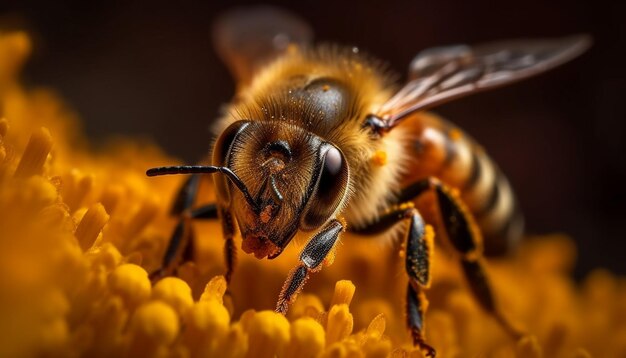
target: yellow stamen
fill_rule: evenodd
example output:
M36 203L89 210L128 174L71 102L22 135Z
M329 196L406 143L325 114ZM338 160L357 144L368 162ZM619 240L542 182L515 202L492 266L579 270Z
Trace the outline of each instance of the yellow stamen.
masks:
M88 254L93 266L96 267L102 267L107 271L111 271L120 264L122 260L122 256L118 250L113 244L106 242L100 246L91 250Z
M157 301L153 301L138 307L131 319L129 325L129 331L132 338L127 356L131 357L142 356L153 356L161 354L160 352L167 346L173 343L179 332L179 322L175 311L165 303Z
M333 305L328 313L326 329L326 344L329 345L342 340L351 334L353 327L353 317L348 308L348 304L339 304L337 305Z
M294 358L305 357L317 357L323 350L325 346L325 334L324 329L318 322L311 318L305 317L297 320L291 324L291 340L286 350L285 356Z
M386 326L386 322L385 318L383 314L379 314L373 319L369 325L366 330L366 336L371 337L377 339L381 338L385 330Z
M310 294L302 293L298 295L297 300L293 303L288 312L288 318L293 319L304 317L308 317L315 318L319 317L324 310L324 306L318 296Z
M15 172L15 177L28 177L33 175L42 174L43 166L52 147L53 142L49 131L45 128L40 128L33 133L29 141Z
M142 268L133 264L124 264L117 267L111 274L108 280L109 288L112 292L121 296L125 301L128 307L134 307L145 301L150 297L151 289L151 285L146 271Z
M81 206L85 199L92 189L94 184L94 177L91 175L86 175L74 168L70 173L62 178L61 188L62 187L61 193L67 206L70 208L70 212L74 212Z
M209 281L205 287L205 289L200 298L200 302L201 301L215 300L221 304L223 303L223 296L226 291L227 287L227 283L224 276L216 276Z
M227 334L221 341L217 349L220 357L229 358L239 358L244 357L245 353L250 349L247 335L244 330L242 325L239 323L237 323L232 325Z
M90 208L85 214L79 224L75 232L75 235L82 250L85 251L91 247L95 241L103 227L109 221L109 217L104 208L99 202Z
M335 285L335 289L333 297L331 301L331 306L343 304L348 305L350 304L354 295L356 287L351 281L347 280L340 280Z
M152 290L152 299L156 300L160 300L170 305L176 311L179 316L184 316L189 309L193 306L193 300L191 292L191 289L187 283L176 277L166 277L156 283Z
M261 357L273 358L275 355L282 356L285 348L290 339L290 324L284 316L273 311L263 311L257 313L250 319L249 326L247 330L249 337L249 345L256 348L248 351L247 357L252 358Z
M196 356L214 356L218 355L217 348L221 339L227 335L230 321L230 315L224 306L214 300L207 300L195 303L190 309L188 314L184 316L187 326L184 335L184 340Z

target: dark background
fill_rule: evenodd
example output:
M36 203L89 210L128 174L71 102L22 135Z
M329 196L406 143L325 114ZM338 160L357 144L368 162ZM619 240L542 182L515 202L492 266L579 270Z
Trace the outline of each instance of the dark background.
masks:
M626 8L620 3L529 0L512 2L502 1L384 1L370 4L360 1L317 0L308 2L282 1L275 4L293 11L310 22L318 40L358 46L373 55L387 61L401 75L417 51L426 47L456 43L470 43L518 37L550 37L585 32L594 35L595 46L582 57L548 74L510 87L460 100L440 107L437 111L458 124L481 142L508 175L518 194L530 233L566 232L577 240L580 256L576 272L579 276L593 268L602 266L626 274L626 237L624 233L626 161L625 95L626 89L625 62L621 51L625 50ZM35 50L23 75L28 84L49 86L56 89L81 114L87 134L98 143L109 135L152 138L171 153L190 163L197 162L207 151L209 143L208 125L233 93L234 86L226 69L213 52L209 33L213 19L234 3L178 1L127 1L121 2L47 1L0 2L0 21L7 27L27 27L35 37Z

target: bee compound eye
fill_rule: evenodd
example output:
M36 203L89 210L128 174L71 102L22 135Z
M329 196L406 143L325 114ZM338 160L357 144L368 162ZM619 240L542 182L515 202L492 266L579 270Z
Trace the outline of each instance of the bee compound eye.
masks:
M315 191L308 203L301 222L300 228L304 230L312 230L317 228L329 219L335 211L345 196L349 174L348 167L342 153L338 149L333 146L329 146L323 154L319 177L317 181Z
M330 149L325 153L324 164L321 175L320 182L320 188L331 189L332 185L336 183L341 175L342 171L343 163L343 159L341 154L338 149L334 147L330 147Z

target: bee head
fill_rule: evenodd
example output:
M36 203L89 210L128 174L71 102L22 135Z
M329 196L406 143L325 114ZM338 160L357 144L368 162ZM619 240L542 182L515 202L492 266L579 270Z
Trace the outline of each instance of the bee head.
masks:
M242 249L248 253L252 253L258 258L273 258L278 256L299 230L310 231L317 229L332 217L346 197L349 175L348 163L340 149L305 130L283 121L238 121L227 128L217 141L213 153L213 165L223 167L228 167L240 180L246 191L238 190L223 176L215 176L218 200L224 207L230 207L237 221L243 238Z

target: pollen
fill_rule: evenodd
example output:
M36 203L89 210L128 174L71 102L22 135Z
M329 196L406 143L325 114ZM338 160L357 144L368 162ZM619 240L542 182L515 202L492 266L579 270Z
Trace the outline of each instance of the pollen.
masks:
M413 346L405 325L405 298L408 279L404 270L407 244L381 245L381 240L365 240L348 232L341 233L341 244L332 266L314 273L285 316L272 311L284 281L298 259L301 248L291 244L277 260L257 260L251 255L240 255L230 284L224 279L223 244L220 222L213 220L193 222L194 261L179 265L175 275L152 282L148 274L159 268L177 222L166 207L178 191L183 177L146 178L144 170L158 163L173 162L159 148L129 139L107 147L105 152L91 152L74 141L88 141L77 127L77 121L60 99L41 89L24 89L19 82L19 70L32 45L24 33L0 32L0 239L0 357L45 356L198 357L423 357L419 349ZM506 317L523 328L524 336L513 340L477 305L460 271L458 258L450 253L434 228L427 224L425 234L433 274L427 294L429 302L425 319L426 339L443 357L622 357L626 351L626 287L624 278L605 270L596 270L579 282L571 278L577 250L572 240L562 235L547 235L523 242L514 256L485 259L498 304ZM200 200L211 203L216 194L208 187ZM375 156L383 166L387 158L383 151Z
M459 129L455 128L448 130L448 137L454 141L457 141L461 139L463 135L461 131Z
M272 216L272 207L271 205L267 205L261 212L259 215L259 217L262 223L267 223L271 220Z
M373 154L371 159L373 164L377 166L381 167L386 165L388 160L386 151L378 150Z

